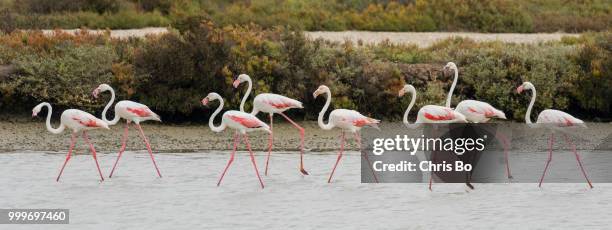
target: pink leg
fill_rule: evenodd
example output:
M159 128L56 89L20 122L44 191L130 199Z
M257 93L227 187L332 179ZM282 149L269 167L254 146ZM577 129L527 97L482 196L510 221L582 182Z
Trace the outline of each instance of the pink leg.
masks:
M552 149L554 141L554 135L552 132L551 135L549 139L549 156L545 166L545 168L540 180L538 187L541 187L544 178L546 174L547 168L548 168L550 163L552 159Z
M267 177L268 173L268 169L269 161L273 144L273 113L269 114L270 122L270 129L271 131L269 135L268 146L268 152L266 160L265 170L265 174Z
M67 163L71 157L71 154L74 146L76 142L76 133L72 133L71 141L68 152L66 156L65 162L64 163L60 170L59 174L56 179L56 182L58 182L62 174Z
M371 163L366 153L363 153L362 155L366 160L371 171L373 175L373 177L376 183L379 183ZM360 154L361 154L361 139L359 133L355 132L354 135L354 137L357 142Z
M239 140L239 136L237 132L234 134L233 149L233 150L231 154L230 159L227 164L225 168L220 177L219 182L218 180L217 186L220 186L222 180L232 162L233 162L235 154L237 147L237 143Z
M96 166L100 176L101 180L104 181L104 179L97 159L97 155L94 147L89 140L88 136L86 132L87 131L83 131L83 138L85 141L89 146L93 156Z
M244 140L246 144L248 151L249 151L251 160L255 170L255 172L258 178L261 185L262 189L264 188L264 184L262 180L258 171L258 170L254 156L254 154L252 150L248 139L248 135L247 134L243 134L244 136Z
M162 176L155 161L150 145L150 144L143 131L140 125L139 124L135 124L135 125L139 131L142 138L145 143L146 146L152 160L154 166L159 177L161 178Z
M309 174L304 168L304 162L303 158L304 152L304 140L305 132L304 128L303 128L296 123L283 113L278 113L281 115L288 121L298 129L300 133L300 172L305 175L309 175Z
M430 173L430 177L428 189L431 191L432 191L433 176L434 176L433 172L431 170ZM434 161L435 151L432 151L432 158L431 162L434 163Z
M110 174L108 178L112 178L112 176L115 170L119 160L122 155L123 152L125 151L127 139L128 137L129 128L129 124L126 122L124 130L124 134L123 134L121 142L122 144L118 154L118 156L114 164Z
M576 147L571 141L565 133L564 136L564 137L566 141L571 146L574 153L577 161L582 172L588 184L591 189L593 188L592 184L588 177L580 159L580 157L576 150Z
M328 183L331 183L331 180L338 164L342 157L344 149L345 138L345 134L343 130L341 136L341 141L340 146L341 148L338 154L337 160L336 163L335 163L331 173L330 174L328 181Z
M496 138L502 143L504 150L503 148L504 154L506 167L507 177L508 179L512 179L514 177L512 177L509 165L509 160L508 153L509 143L507 137L503 134L499 132L496 133Z
M434 172L430 170L430 177L428 189L431 191L432 191L432 186L433 182ZM435 151L432 151L431 156L431 163L435 163ZM434 125L432 130L432 134L435 138L437 134L436 135L437 126Z

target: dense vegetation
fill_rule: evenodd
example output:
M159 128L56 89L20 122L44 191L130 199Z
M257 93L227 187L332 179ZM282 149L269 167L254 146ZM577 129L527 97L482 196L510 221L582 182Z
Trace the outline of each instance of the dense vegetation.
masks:
M419 92L417 106L428 104L443 104L453 74L440 72L447 61L455 61L460 68L460 79L453 104L468 98L486 101L506 112L511 119L522 120L530 96L517 94L513 91L522 81L529 80L538 87L538 99L535 105L536 111L552 107L569 111L582 118L607 120L611 118L612 96L612 32L587 33L578 38L565 38L561 41L530 45L508 44L499 42L479 43L465 39L444 40L428 48L384 43L377 45L366 45L350 43L332 43L321 40L310 41L298 30L282 27L264 29L256 25L219 27L210 22L192 24L188 29L145 39L116 40L104 35L99 36L85 33L74 36L59 32L50 37L38 32L14 32L0 36L0 111L27 115L36 102L48 101L60 108L75 107L99 113L106 100L93 100L90 93L99 83L109 83L115 87L119 98L136 100L147 104L162 115L166 121L180 121L205 119L212 110L203 108L198 101L209 92L216 91L227 100L226 108L236 108L244 89L236 90L231 87L232 78L241 73L248 73L254 78L254 93L273 92L293 97L304 102L305 110L292 112L307 119L314 119L323 104L322 100L313 100L312 93L320 83L329 85L333 93L333 106L360 110L369 115L387 120L399 118L409 102L407 98L397 99L397 92L404 83L412 83Z
M219 26L256 24L266 29L271 29L275 26L288 26L303 30L362 30L385 31L464 31L487 32L554 32L558 31L575 32L608 30L612 24L612 5L610 0L583 0L579 1L561 0L316 0L176 0L0 0L0 30L9 31L18 28L36 28L40 29L57 28L108 28L112 29L137 28L149 26L171 26L175 28L183 28L185 24L207 18Z

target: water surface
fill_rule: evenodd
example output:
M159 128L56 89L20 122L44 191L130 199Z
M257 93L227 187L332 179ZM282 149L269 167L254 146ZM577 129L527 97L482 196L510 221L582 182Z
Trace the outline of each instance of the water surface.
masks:
M228 152L155 154L164 179L157 178L149 157L145 152L126 152L113 178L100 183L91 155L77 155L71 159L59 183L54 181L65 155L46 153L12 153L0 154L0 208L70 208L70 225L3 225L1 229L143 229L200 229L204 228L281 229L293 228L306 229L332 228L339 229L438 229L449 228L512 229L528 223L534 228L604 229L610 225L609 212L612 207L612 184L595 184L595 189L589 191L583 183L571 184L548 184L542 189L531 183L509 184L476 184L476 190L467 192L463 184L435 184L431 193L425 184L360 184L360 159L356 152L348 153L339 166L332 184L326 183L327 177L336 158L335 153L309 153L306 157L306 168L312 175L302 176L298 171L298 153L274 154L271 161L270 176L263 176L266 188L261 190L247 153L239 152L221 187L216 186L217 178L230 157ZM107 177L116 155L112 153L98 156L103 172ZM262 173L265 159L263 153L258 153L257 162Z

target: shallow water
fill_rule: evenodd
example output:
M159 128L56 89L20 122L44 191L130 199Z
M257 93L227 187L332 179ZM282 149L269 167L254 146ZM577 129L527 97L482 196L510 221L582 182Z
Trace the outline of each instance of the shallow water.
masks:
M360 184L360 158L356 151L349 153L338 167L332 185L325 182L336 157L334 153L309 153L306 157L306 168L311 175L302 177L298 170L298 153L276 154L270 160L270 176L263 176L266 188L261 190L247 153L240 152L220 187L216 187L217 180L230 155L226 152L175 154L155 154L164 179L157 178L147 152L126 152L123 157L113 178L100 183L91 155L77 155L71 159L59 183L54 181L65 155L45 153L14 153L0 154L0 198L0 208L70 208L70 225L0 225L0 229L127 229L144 229L240 228L253 229L267 228L278 229L294 228L305 229L325 228L348 229L362 228L381 229L437 229L448 228L509 229L529 223L531 228L604 229L610 225L609 211L612 206L612 184L595 184L595 189L587 189L584 183L568 184L545 184L541 190L533 183L510 184L476 184L476 190L467 192L463 184L435 184L433 192L428 191L426 184ZM108 174L117 154L100 154L99 159L104 175ZM256 161L262 174L265 156L259 151Z

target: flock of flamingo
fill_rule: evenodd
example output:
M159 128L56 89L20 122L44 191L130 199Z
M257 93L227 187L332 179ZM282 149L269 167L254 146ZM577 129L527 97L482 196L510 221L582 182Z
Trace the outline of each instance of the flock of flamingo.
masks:
M264 174L268 175L269 161L273 144L273 115L279 114L292 124L300 132L300 159L298 168L301 174L308 175L304 167L304 129L283 113L287 110L304 108L300 101L276 94L264 93L255 96L253 103L253 110L249 113L245 111L244 106L249 97L252 87L251 78L245 74L240 74L232 84L236 88L245 81L249 86L241 101L240 110L228 110L223 113L220 125L215 125L213 121L222 110L224 105L223 97L213 91L200 101L205 106L218 99L219 104L209 120L209 128L215 132L222 132L228 128L234 130L233 147L229 161L221 173L217 186L221 184L223 178L234 159L237 146L241 140L245 143L258 179L263 189L264 183L259 172L247 133L254 131L263 131L268 133L268 148ZM59 127L53 129L51 122L52 106L46 102L41 103L34 107L32 116L36 116L43 108L47 106L46 129L53 134L61 134L66 127L72 130L72 136L68 152L55 181L59 180L66 165L70 159L77 140L77 136L80 132L89 147L102 182L104 177L100 168L94 146L90 142L87 131L97 129L110 129L109 125L116 125L121 118L125 119L124 130L117 158L108 177L111 178L125 149L130 125L133 121L147 149L157 174L161 179L161 173L156 163L150 144L139 123L150 120L162 122L160 117L144 104L126 100L115 103L115 117L110 121L105 115L114 102L115 93L111 86L102 83L91 94L96 98L103 92L110 91L111 96L102 113L102 120L84 111L73 109L67 109L61 114ZM473 100L463 100L453 109L451 105L452 94L458 80L458 69L454 62L450 62L444 67L445 71L450 70L454 72L454 79L446 100L445 106L433 105L426 105L420 108L415 122L411 124L408 120L408 116L416 100L416 88L408 83L398 93L400 97L407 93L411 93L411 101L403 116L403 123L410 128L415 128L424 123L483 123L495 118L506 119L505 113L485 102ZM320 85L313 94L314 99L324 93L326 101L318 116L318 126L324 130L339 128L342 132L340 138L340 149L327 182L331 183L333 175L343 155L345 142L345 133L349 132L353 136L361 149L360 130L367 125L378 129L379 120L365 116L355 110L341 109L334 109L329 115L327 123L324 122L324 117L331 103L332 93L326 85ZM531 82L525 82L516 89L518 94L526 90L532 90L531 100L524 118L529 127L543 127L551 130L548 147L549 152L545 167L538 186L541 187L552 156L552 147L555 131L561 131L566 141L572 149L581 171L590 188L594 188L587 175L575 146L563 131L570 127L586 127L584 122L567 113L558 110L548 109L541 112L534 124L530 117L536 97L536 88ZM507 140L501 136L497 136L505 146L504 151L508 178L512 178L506 150ZM255 116L260 112L267 113L270 121L269 125ZM379 182L372 170L374 181ZM366 154L361 154L365 159L369 161ZM429 185L431 190L432 176Z

